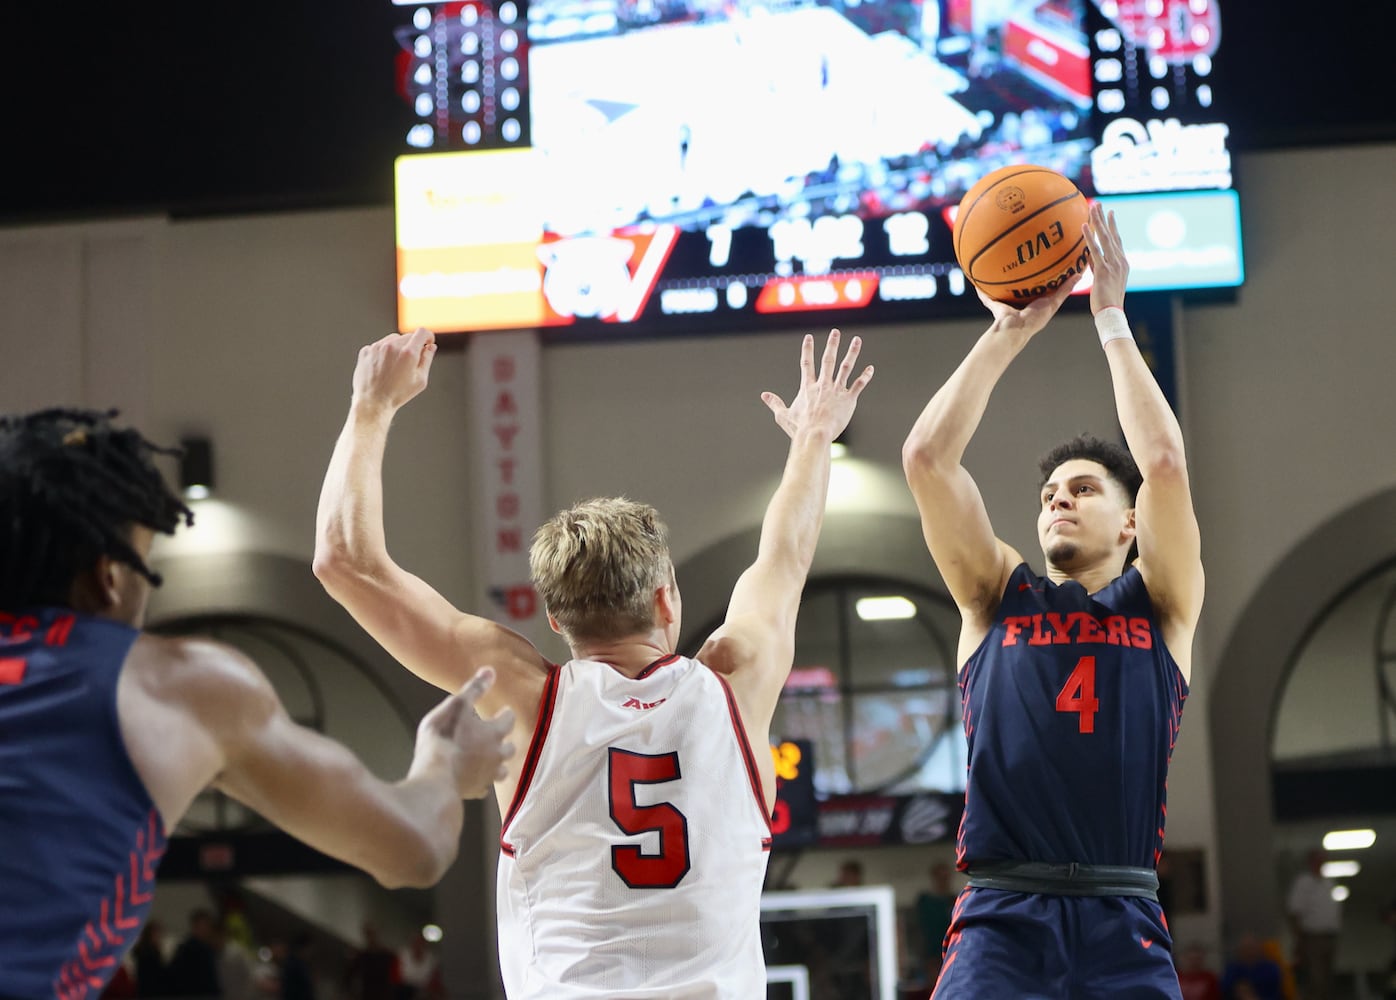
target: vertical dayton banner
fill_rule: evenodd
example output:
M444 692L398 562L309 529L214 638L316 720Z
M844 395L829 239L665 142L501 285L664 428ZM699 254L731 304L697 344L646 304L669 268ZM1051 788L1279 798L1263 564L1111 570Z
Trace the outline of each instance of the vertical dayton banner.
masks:
M528 550L532 535L542 519L542 418L540 406L540 343L535 331L472 334L467 354L473 402L473 434L478 457L477 472L478 545L477 606L485 616L509 626L539 645L547 635L546 616L529 580Z

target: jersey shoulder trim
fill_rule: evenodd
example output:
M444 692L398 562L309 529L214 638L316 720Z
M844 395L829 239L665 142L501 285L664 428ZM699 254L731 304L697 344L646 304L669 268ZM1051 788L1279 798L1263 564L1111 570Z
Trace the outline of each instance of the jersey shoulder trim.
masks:
M712 676L716 678L721 685L726 698L728 709L739 751L742 757L752 792L758 807L759 814L763 817L768 833L771 831L771 815L766 803L754 754L733 692L726 678L714 672ZM763 847L768 849L770 840L763 840Z
M555 711L557 694L562 668L556 665L550 665L548 676L540 699L537 718L530 743L513 797L501 826L500 848L507 854L513 855L513 848L502 837L519 810L536 770Z
M668 665L677 661L681 658L678 653L671 653L652 662L636 675L635 680L643 679L651 675L660 668Z

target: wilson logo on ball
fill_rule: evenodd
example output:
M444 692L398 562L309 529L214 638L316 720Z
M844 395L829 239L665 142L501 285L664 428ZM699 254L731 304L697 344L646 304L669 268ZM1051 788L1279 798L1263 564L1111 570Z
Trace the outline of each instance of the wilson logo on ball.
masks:
M1073 275L1084 271L1089 263L1089 252L1083 250L1077 260L1064 272L1058 276L1042 284L1029 287L1010 289L1011 298L1003 301L1010 301L1016 304L1024 304L1059 287L1062 282L1068 279Z

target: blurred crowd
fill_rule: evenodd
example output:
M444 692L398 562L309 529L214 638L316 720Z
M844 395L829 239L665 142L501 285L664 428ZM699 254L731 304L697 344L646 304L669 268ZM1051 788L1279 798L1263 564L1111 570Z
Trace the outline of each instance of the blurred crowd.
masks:
M120 970L103 993L104 1000L126 1000L130 998L162 998L176 1000L444 1000L445 994L437 951L421 931L396 948L383 942L373 925L362 928L362 944L348 948L331 935L303 930L287 937L260 938L238 910L217 918L210 910L198 909L189 914L187 931L175 941L157 919L148 922Z

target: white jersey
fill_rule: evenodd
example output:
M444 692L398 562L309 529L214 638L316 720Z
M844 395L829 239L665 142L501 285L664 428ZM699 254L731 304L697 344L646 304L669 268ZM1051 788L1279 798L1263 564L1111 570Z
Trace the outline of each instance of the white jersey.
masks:
M599 661L574 660L551 670L515 795L503 821L497 894L499 948L503 978L509 1000L592 998L668 1000L749 1000L767 995L758 909L772 835L756 763L727 681L695 660L673 655L658 660L633 680Z

